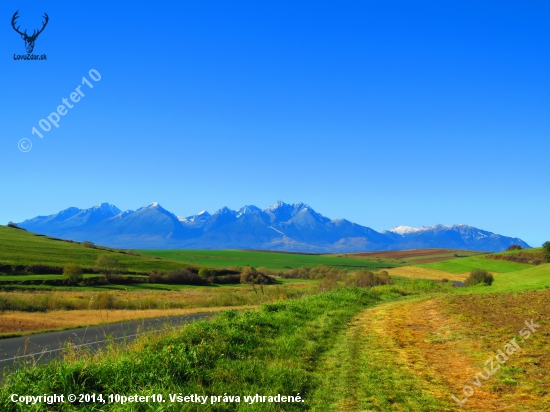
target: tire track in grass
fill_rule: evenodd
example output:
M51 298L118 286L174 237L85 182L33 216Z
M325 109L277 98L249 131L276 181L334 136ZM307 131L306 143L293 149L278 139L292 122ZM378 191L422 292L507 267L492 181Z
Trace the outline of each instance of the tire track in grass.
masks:
M425 381L411 370L410 365L411 360L402 356L399 345L386 332L388 318L396 307L402 307L404 302L386 304L363 312L353 320L348 329L340 335L334 347L324 359L324 365L317 374L322 386L314 394L312 401L312 411L343 411L347 412L360 411L455 411L449 399L443 398L433 391L433 384Z

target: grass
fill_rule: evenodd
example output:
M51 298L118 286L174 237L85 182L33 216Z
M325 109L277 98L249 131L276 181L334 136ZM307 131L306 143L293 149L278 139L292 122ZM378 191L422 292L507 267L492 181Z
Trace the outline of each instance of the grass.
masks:
M340 255L337 255L341 257L364 260L374 260L381 263L392 264L404 264L406 265L428 263L438 261L451 260L457 257L466 257L479 255L485 253L476 251L449 249L417 249L415 250L389 251L367 252L352 253Z
M300 395L306 402L280 403L257 403L250 405L244 403L192 404L164 403L162 410L187 411L225 411L229 410L266 411L293 411L306 410L315 402L313 397L321 382L315 373L324 354L355 314L380 302L398 299L405 291L407 285L368 289L347 288L294 300L263 305L261 310L242 313L225 312L210 322L197 322L179 330L143 337L128 348L114 346L97 356L75 349L64 361L56 361L44 366L31 366L17 370L7 377L5 385L0 389L0 408L5 411L16 411L19 407L8 399L12 393L37 394L47 393L130 394L161 393L166 400L170 393L213 395ZM104 404L100 410L127 410L128 405ZM151 405L134 403L131 410L140 411L149 410ZM76 408L80 410L98 410L94 404L80 404ZM46 410L46 406L40 406L35 410Z
M389 311L396 307L395 301L363 312L354 318L349 327L341 332L335 341L335 345L326 353L322 367L315 373L321 382L314 395L311 410L320 412L355 411L450 411L455 410L449 399L441 398L436 378L429 376L430 382L426 381L427 374L419 376L410 370L410 359L402 355L402 349L396 346L394 340L387 332L387 319ZM417 298L407 305L417 306ZM402 300L399 305L404 305ZM419 360L414 358L415 363Z
M49 331L68 329L120 322L139 319L154 318L162 318L167 316L184 315L193 313L216 312L229 309L226 307L204 307L200 308L172 309L115 310L78 310L64 311L66 310L43 312L5 312L1 314L0 333L1 338L27 335ZM231 310L241 310L254 308L252 306L233 306Z
M489 287L480 287L468 288L471 293L493 293L516 292L520 292L528 290L534 290L550 288L550 264L544 264L546 265L534 266L530 266L526 269L510 272L498 274L495 275L493 285Z
M388 272L391 276L398 276L410 278L415 279L434 279L441 280L445 279L450 280L461 281L465 280L469 275L466 273L453 274L439 270L415 266L404 266L404 267L389 269Z
M356 259L339 255L320 255L288 253L253 251L235 250L139 250L138 253L145 255L161 257L165 259L176 260L184 263L188 265L197 265L210 267L214 268L236 266L249 266L258 267L263 266L270 269L283 270L291 268L308 267L314 267L320 265L324 265L341 269L374 268L380 268L400 266L396 264L381 263L375 260Z
M512 272L529 268L532 266L525 264L501 260L486 259L483 254L479 256L469 257L437 262L415 265L422 268L439 270L453 274L457 274L469 272L475 269L484 269L491 272L502 273Z
M157 259L151 256L135 256L123 253L119 250L106 248L99 249L87 248L78 243L72 243L64 241L54 240L48 237L21 230L0 226L0 265L23 265L40 264L61 267L68 263L77 263L84 267L93 267L99 255L104 254L116 254L117 259L124 264L130 271L149 272L154 269L161 270L171 270L189 266L180 261L163 259Z
M147 317L155 313L159 316L165 316L175 311L184 310L204 310L250 306L256 306L263 303L293 299L312 294L318 291L317 285L310 281L286 282L279 285L268 285L264 287L265 294L255 293L247 284L220 288L190 287L179 290L127 290L97 291L69 290L52 293L48 291L24 291L0 292L0 337L16 334L26 334L30 332L38 332L60 328L90 325L99 320L114 322L120 321L122 316L133 319Z

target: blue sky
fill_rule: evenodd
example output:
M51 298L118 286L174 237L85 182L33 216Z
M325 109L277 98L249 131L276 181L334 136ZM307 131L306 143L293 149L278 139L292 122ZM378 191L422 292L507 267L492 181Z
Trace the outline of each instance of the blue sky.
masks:
M0 5L0 149L2 156L0 219L2 223L55 213L70 206L89 207L105 201L132 210L156 201L180 216L249 204L265 207L280 199L290 203L304 201L329 218L345 218L381 231L397 225L413 226L464 223L509 236L518 236L535 246L550 238L548 167L550 123L549 2L465 1L390 1L344 1L127 2L123 4L104 1L77 4L66 1L3 1ZM41 139L30 132L79 86L92 68L103 76L92 88L81 86L85 96ZM11 27L11 16L18 9L21 28L40 28L44 11L51 19L37 40L34 54L47 54L47 61L14 61L13 54L25 54L24 42ZM29 138L34 145L28 154L17 150L21 138Z

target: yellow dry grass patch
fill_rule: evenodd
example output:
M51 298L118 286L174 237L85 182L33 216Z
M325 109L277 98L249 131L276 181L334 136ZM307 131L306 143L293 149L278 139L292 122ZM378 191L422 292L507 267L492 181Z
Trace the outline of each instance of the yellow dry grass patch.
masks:
M467 334L469 325L458 316L449 314L444 311L443 303L438 299L404 303L393 303L371 310L366 311L359 317L359 321L364 327L365 333L376 333L388 352L392 353L396 365L406 365L407 369L423 381L423 389L436 398L449 400L453 394L460 400L466 398L463 393L464 386L474 386L471 382L478 372L483 371L480 366L480 359L473 355L485 352L481 340L473 338ZM520 404L525 411L539 411L536 396L528 397L520 393L496 394L486 390L487 383L482 379L483 386L479 387L475 386L475 392L463 405L461 409L479 411L517 411Z
M422 279L434 279L438 280L447 279L451 280L464 281L469 275L469 273L456 274L452 274L447 272L438 270L419 267L409 266L394 268L390 269L386 269L390 275L407 277L411 278Z
M43 313L13 312L5 312L0 315L0 336L3 334L21 334L34 333L42 331L95 325L140 319L151 318L156 318L204 312L213 312L225 310L240 310L254 308L254 306L237 306L233 307L216 307L185 309L177 309L159 310L155 309L147 310L89 310L55 311Z

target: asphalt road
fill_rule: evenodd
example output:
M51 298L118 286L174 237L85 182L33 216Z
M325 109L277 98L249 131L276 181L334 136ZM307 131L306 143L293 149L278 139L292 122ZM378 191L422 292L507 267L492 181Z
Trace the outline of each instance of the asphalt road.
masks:
M67 344L71 344L75 347L85 347L94 351L105 347L110 342L128 342L133 340L138 336L144 333L149 333L179 326L187 323L212 317L217 313L210 312L159 318L139 320L53 332L4 339L0 339L0 379L20 364L34 359L39 363L46 363L53 359L62 357Z

